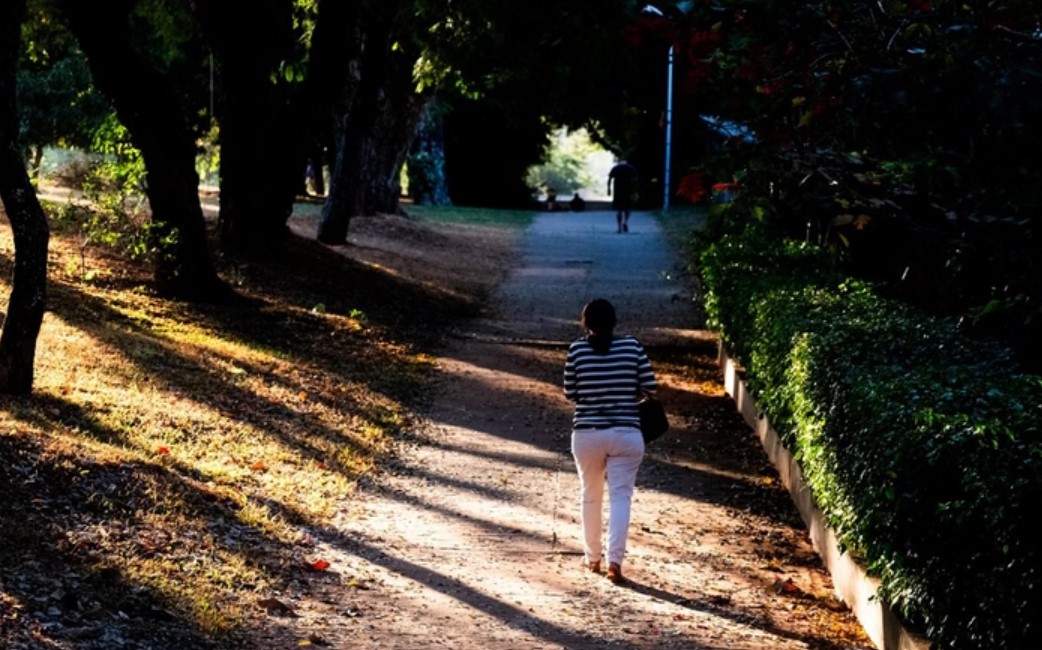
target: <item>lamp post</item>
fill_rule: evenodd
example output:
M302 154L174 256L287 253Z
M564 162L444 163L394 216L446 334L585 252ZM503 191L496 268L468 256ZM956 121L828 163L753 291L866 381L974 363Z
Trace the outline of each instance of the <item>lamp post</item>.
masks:
M674 45L671 44L668 51L667 66L666 98L664 126L665 134L663 187L663 210L668 210L670 205L671 140L672 130L673 80ZM650 13L663 17L666 16L660 9L649 4L644 6L641 12Z

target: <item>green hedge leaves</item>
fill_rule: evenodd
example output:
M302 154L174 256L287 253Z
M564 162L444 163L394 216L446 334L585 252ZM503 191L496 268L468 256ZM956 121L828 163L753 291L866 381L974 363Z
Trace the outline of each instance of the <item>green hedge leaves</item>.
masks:
M703 249L698 258L710 326L719 331L724 345L745 369L747 385L798 462L817 503L846 548L883 582L878 596L929 636L938 647L962 650L1011 649L1042 648L1042 547L1031 525L1042 513L1042 378L1017 372L1008 349L960 336L956 322L928 316L904 304L878 296L870 285L835 274L819 248L747 234L729 235Z

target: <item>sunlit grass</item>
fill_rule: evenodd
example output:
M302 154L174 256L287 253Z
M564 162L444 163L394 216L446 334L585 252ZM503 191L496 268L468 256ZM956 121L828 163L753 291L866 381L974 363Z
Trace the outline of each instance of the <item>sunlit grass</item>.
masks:
M0 398L0 464L0 486L7 506L0 506L0 530L18 530L0 543L0 576L9 571L27 576L13 599L45 598L56 576L76 575L96 601L118 609L120 599L143 600L205 636L236 631L255 602L301 577L310 531L326 526L353 494L357 481L373 472L415 421L414 412L436 361L400 323L413 323L421 332L428 319L443 320L459 307L445 302L452 290L413 280L393 269L373 269L360 265L311 270L319 279L279 277L287 283L272 290L267 276L244 276L237 289L252 301L247 305L197 306L159 299L151 293L148 271L100 249L81 250L75 233L58 228L51 244L49 306L38 341L33 395L27 399ZM324 295L328 276L349 287L355 282L386 302L348 308ZM456 211L436 218L521 227L523 215L492 216ZM0 271L9 279L13 248L9 228L0 229ZM390 297L410 286L408 301L398 306ZM0 303L6 304L11 287L0 280ZM95 273L66 272L82 264ZM371 288L373 281L389 283L384 291Z

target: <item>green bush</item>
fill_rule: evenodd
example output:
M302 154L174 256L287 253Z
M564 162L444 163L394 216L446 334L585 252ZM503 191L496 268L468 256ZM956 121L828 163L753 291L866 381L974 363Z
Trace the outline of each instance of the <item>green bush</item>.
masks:
M821 251L808 245L750 234L728 236L702 250L699 259L710 325L720 331L724 344L745 368L749 387L795 456L816 501L847 550L883 581L878 595L943 649L1042 648L1042 550L1028 527L1042 500L1042 378L1017 372L1006 348L962 337L953 321L929 317L903 304L877 296L870 285L834 274Z

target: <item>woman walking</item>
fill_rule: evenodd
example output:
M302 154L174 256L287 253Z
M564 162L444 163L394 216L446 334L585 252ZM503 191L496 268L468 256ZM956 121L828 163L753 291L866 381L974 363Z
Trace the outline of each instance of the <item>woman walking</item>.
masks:
M644 456L644 443L639 427L638 402L642 393L653 394L657 384L649 360L640 342L632 336L615 337L616 313L611 303L603 299L597 299L585 304L580 318L587 335L570 345L564 368L564 394L575 406L571 444L581 483L581 516L584 544L583 567L600 573L602 554L602 504L606 479L609 498L609 518L607 540L607 578L616 584L622 580L622 565L626 550L631 504L637 471Z

